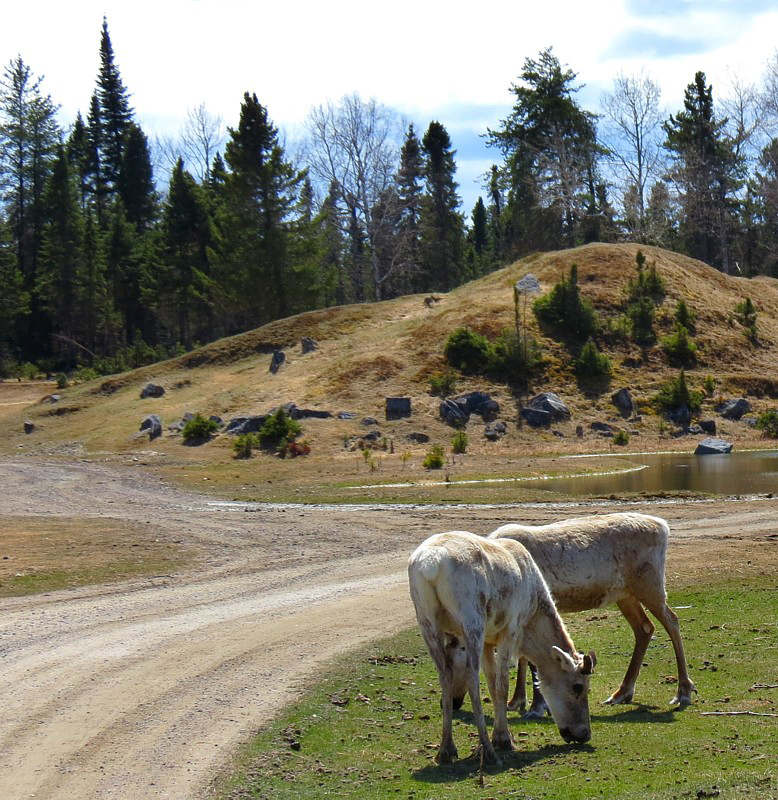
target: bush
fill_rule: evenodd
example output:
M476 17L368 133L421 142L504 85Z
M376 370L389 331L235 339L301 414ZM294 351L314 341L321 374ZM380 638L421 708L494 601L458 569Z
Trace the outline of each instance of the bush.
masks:
M674 333L662 339L661 343L664 350L670 359L678 363L687 365L693 363L696 358L696 344L690 339L689 332L680 322L676 322L676 329Z
M523 382L544 362L539 342L525 333L521 338L515 331L505 330L494 344L488 371L500 378L509 382Z
M757 418L756 427L764 432L765 435L771 438L778 438L778 410L772 409L761 413Z
M665 410L671 410L686 406L691 412L698 412L702 404L702 392L690 390L687 385L684 371L682 368L678 378L661 388L657 394L656 399L659 407Z
M252 454L253 448L256 442L256 438L253 434L250 433L238 435L232 445L235 458L244 459L250 458Z
M442 373L437 373L431 376L430 381L430 390L432 394L439 395L444 397L452 394L456 391L457 379L456 373L452 369L447 369Z
M609 357L599 351L594 341L590 338L583 347L579 356L575 363L575 371L580 380L601 380L610 378L612 371L612 363Z
M734 311L736 317L740 323L745 329L745 333L749 340L754 341L757 337L757 312L749 296L745 300L735 306Z
M468 444L468 438L466 432L460 429L461 430L456 431L452 437L452 451L456 454L463 454L466 452Z
M448 337L444 350L444 356L450 365L466 373L477 373L485 371L493 358L493 346L486 337L467 328L459 328Z
M624 446L629 443L629 433L624 430L619 430L614 433L613 439L613 443L617 445Z
M269 416L257 433L257 439L261 447L268 450L274 450L280 452L290 442L302 433L302 428L298 421L294 420L285 412L283 408L279 408L276 412Z
M427 454L422 462L422 466L426 469L430 470L435 469L440 469L444 466L445 460L445 455L443 447L439 445L435 445Z
M666 292L665 282L657 272L654 263L647 270L645 266L645 256L639 249L636 255L636 266L637 274L635 278L629 280L626 291L629 304L642 299L648 299L654 303L661 300Z
M708 396L713 396L716 386L716 382L712 375L708 374L705 378L703 382L703 388L705 392Z
M76 381L83 382L89 381L100 377L100 374L92 367L83 366L76 370L73 376Z
M218 425L216 421L205 417L198 412L194 417L186 422L182 430L182 437L185 442L204 440L209 439L211 435L218 430Z
M626 310L626 314L632 338L635 342L642 346L647 346L653 344L656 340L656 334L654 330L654 304L648 297L642 297L630 303Z
M298 441L292 440L287 442L285 446L280 447L279 454L282 458L291 457L304 456L310 454L311 450L310 445L304 440Z
M695 332L695 328L696 314L693 310L689 308L684 300L680 299L677 304L675 314L675 319L677 323L685 328L691 333Z
M68 387L68 380L67 376L63 373L59 373L56 377L56 385L58 389L64 389Z
M599 325L596 313L590 301L582 297L578 285L577 265L573 264L570 269L569 277L556 284L549 293L536 300L533 304L533 310L539 322L555 330L565 338L584 340L592 336L596 331Z

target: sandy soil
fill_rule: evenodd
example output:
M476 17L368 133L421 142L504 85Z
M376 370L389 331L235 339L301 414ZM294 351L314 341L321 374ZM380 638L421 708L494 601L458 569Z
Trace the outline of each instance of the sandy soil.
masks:
M484 533L509 519L539 522L601 508L506 508L353 510L263 507L251 509L212 504L206 496L179 491L140 469L116 469L93 463L62 464L22 459L0 461L0 518L40 518L101 518L133 528L151 526L160 542L176 542L199 553L197 566L182 573L0 601L0 797L15 800L23 798L174 798L182 800L209 796L213 776L227 763L237 746L299 693L323 662L345 649L413 623L404 569L409 552L430 533L458 527ZM775 499L650 505L643 510L669 518L673 531L667 583L743 570L774 576L778 562Z

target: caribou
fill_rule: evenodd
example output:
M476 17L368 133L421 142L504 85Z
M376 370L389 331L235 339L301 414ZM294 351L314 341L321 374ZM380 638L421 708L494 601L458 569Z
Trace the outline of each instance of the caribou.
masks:
M668 605L665 584L665 565L669 526L664 519L639 513L613 513L604 515L570 519L540 526L505 525L488 534L488 541L519 541L528 550L547 582L558 610L564 612L589 610L615 603L632 628L635 639L634 650L622 683L604 702L609 705L631 703L642 662L655 628L644 609L648 610L664 627L673 645L678 670L677 691L671 703L682 707L690 704L696 688L689 675L677 616ZM525 662L520 659L517 687L509 706L512 711L526 706ZM546 709L533 672L533 700L528 716L542 716ZM460 704L464 698L464 691L460 688L453 701ZM455 682L461 687L462 666L458 666Z
M507 699L509 688L509 667L515 652L536 663L546 702L565 742L587 742L591 735L588 701L589 679L596 661L594 652L585 655L578 653L554 605L549 589L526 548L513 539L489 539L467 532L457 531L433 535L421 544L410 557L408 567L410 592L420 629L440 678L443 733L436 760L446 764L459 757L452 736L455 662L453 640L461 641L464 658L464 682L470 697L484 763L498 763L495 747L509 751L514 745L507 724ZM479 676L482 663L494 709L494 730L490 741L486 727L480 693Z

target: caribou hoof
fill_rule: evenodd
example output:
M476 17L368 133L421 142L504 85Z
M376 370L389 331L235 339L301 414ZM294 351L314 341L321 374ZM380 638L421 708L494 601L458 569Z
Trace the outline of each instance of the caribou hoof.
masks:
M677 705L682 708L692 704L693 701L692 694L697 692L696 686L692 685L683 691L679 690L678 694L671 700L670 705Z
M438 764L449 764L454 762L458 757L458 752L456 746L452 743L444 747L445 746L441 745L435 759Z
M483 764L488 765L498 765L502 763L491 744L488 746L482 746L480 755Z
M631 703L633 699L633 692L623 693L616 692L602 703L606 705L614 705Z
M512 751L514 748L514 744L510 732L506 731L499 734L492 734L492 745L497 749L505 751Z
M507 704L507 709L510 711L517 711L523 714L526 709L526 700L524 701L512 701Z

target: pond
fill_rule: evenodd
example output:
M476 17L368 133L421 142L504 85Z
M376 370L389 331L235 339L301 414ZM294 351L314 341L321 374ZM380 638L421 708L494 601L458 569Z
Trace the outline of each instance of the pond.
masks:
M750 494L778 492L778 450L736 451L726 455L711 455L697 456L691 453L669 453L635 454L614 457L624 464L624 472L573 477L557 477L531 482L516 481L518 486L524 485L550 492L574 495L598 495L628 492L655 494L662 492L696 492L725 495Z

